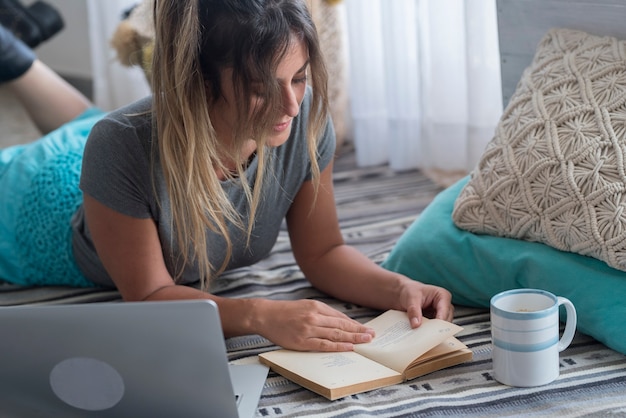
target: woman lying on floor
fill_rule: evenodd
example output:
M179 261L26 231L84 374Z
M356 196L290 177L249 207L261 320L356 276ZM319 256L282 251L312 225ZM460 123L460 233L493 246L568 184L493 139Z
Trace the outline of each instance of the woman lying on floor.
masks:
M6 149L0 155L0 189L3 193L0 277L25 285L115 286L125 300L213 299L219 306L225 337L257 333L284 347L301 350L344 351L371 339L373 331L319 301L308 300L288 301L222 298L208 292L210 280L226 270L254 263L270 253L285 217L295 258L311 285L336 298L380 310L395 309L406 311L415 328L426 311L449 321L453 315L450 292L383 269L343 242L335 209L332 184L334 133L328 117L327 76L319 48L317 35L304 0L158 0L155 12L156 37L152 69L154 94L106 116L38 60L28 48L0 26L0 75L26 106L40 130L50 133L35 143Z

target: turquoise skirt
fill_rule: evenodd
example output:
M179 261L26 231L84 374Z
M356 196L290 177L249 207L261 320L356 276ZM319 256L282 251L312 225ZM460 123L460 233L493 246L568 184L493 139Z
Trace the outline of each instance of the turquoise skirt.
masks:
M51 285L89 287L94 285L81 274L74 260L72 249L72 232L70 220L82 201L82 193L78 187L84 146L91 128L104 114L100 109L92 108L65 125L34 142L0 150L0 279L13 283L26 286Z

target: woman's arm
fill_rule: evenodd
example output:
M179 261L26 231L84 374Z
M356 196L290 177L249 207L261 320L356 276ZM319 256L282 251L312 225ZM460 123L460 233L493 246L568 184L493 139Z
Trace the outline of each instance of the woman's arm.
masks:
M165 264L156 225L152 219L140 219L127 216L107 207L88 195L84 193L84 207L86 219L99 257L125 301L196 299L211 299L217 303L225 337L254 334L259 334L284 347L298 350L343 351L352 350L353 344L371 340L371 330L322 303L310 300L290 301L276 301L260 299L235 299L219 297L188 286L176 285Z
M166 267L156 225L152 219L139 219L122 214L104 205L85 193L84 198L85 216L99 257L120 293L125 301L169 300L184 299L212 299L218 303L220 311L225 318L238 318L247 308L248 301L240 300L229 303L227 299L218 297L188 286L176 285ZM224 331L227 336L246 333L245 325L232 321L223 321ZM240 315L233 315L230 310L236 310Z
M298 263L305 275L315 287L338 299L381 310L394 309L407 311L413 326L419 326L424 310L433 310L436 317L451 320L453 316L450 293L442 288L426 285L382 268L355 249L345 244L338 223L332 181L332 163L322 171L319 191L316 198L312 182L305 183L296 198L287 216L288 227L294 254Z

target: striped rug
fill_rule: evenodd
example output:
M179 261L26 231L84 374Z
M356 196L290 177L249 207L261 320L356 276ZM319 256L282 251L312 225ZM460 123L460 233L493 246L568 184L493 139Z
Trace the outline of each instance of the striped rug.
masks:
M424 376L405 383L344 398L331 402L271 372L268 378L257 412L258 417L299 417L308 416L331 417L392 417L467 416L486 417L527 416L626 416L626 357L579 333L569 348L561 353L561 375L554 383L538 388L510 388L497 383L492 377L489 315L487 311L456 306L455 322L465 328L458 337L475 353L473 361ZM377 262L382 261L400 235L441 189L418 171L395 173L384 167L355 169L350 153L337 161L335 187L338 210L345 239ZM297 267L291 254L287 234L283 230L271 255L257 265L229 272L214 283L212 291L226 297L262 297L274 299L314 298L326 302L360 321L366 321L377 315L376 311L336 301L311 288ZM87 289L49 288L25 289L0 282L0 306L32 304L85 303L120 300L118 292ZM258 335L228 339L227 344L231 361L238 364L256 361L256 354L277 348Z

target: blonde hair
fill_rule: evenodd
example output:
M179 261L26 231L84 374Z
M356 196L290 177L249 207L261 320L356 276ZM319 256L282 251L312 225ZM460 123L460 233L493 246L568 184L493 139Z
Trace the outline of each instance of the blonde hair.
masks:
M248 245L269 166L265 143L274 116L282 104L274 71L293 39L304 42L309 54L313 95L307 128L307 144L316 190L321 172L317 163L317 141L327 122L328 106L326 69L321 54L314 24L304 1L296 0L156 0L154 15L156 33L152 65L153 113L155 143L171 205L173 236L180 251L176 264L180 269L172 274L178 281L185 267L194 262L198 264L202 288L206 289L211 278L227 269L233 245L228 232L230 223L247 232ZM239 177L250 208L247 225L232 205L222 187L217 172L229 173L223 162L225 158L240 161L244 142L253 137L257 144L258 165L254 184L248 184L244 167L237 165L235 176ZM221 95L221 70L232 67L234 88L237 99L237 119L231 150L220 146L209 116L210 107ZM220 266L213 266L208 257L207 229L222 236L226 243L226 256ZM251 81L261 79L264 85L264 106L251 112L249 98L252 93Z

